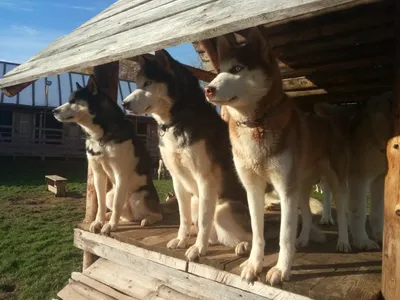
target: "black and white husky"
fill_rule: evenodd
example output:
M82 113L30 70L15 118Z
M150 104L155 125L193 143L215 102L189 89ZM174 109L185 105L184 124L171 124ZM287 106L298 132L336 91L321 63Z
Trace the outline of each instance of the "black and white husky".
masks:
M124 108L135 114L151 113L159 125L160 141L159 145L163 161L172 176L175 193L179 203L180 221L178 236L167 244L167 248L187 248L192 222L198 225L198 234L195 244L187 250L186 256L190 262L207 253L208 242L220 243L230 247L236 247L236 254L241 255L250 251L251 229L245 192L238 179L234 169L231 147L229 141L227 125L220 117L214 108L207 102L197 79L182 65L171 57L164 49L156 52L155 59L137 58L141 68L136 81L137 89L123 101Z
M134 135L133 126L130 120L126 118L119 106L98 87L93 76L91 76L86 87L82 88L77 82L77 90L71 94L68 102L53 110L54 117L61 122L75 122L80 125L87 134L86 143L87 158L93 170L95 188L98 201L98 210L95 220L90 227L90 231L97 232L101 229L101 234L107 234L117 229L120 218L127 221L140 221L142 226L154 223L162 219L160 212L158 196L152 180L152 168L150 156L142 142ZM111 210L111 218L106 222L106 207ZM107 192L107 178L111 181L113 188Z

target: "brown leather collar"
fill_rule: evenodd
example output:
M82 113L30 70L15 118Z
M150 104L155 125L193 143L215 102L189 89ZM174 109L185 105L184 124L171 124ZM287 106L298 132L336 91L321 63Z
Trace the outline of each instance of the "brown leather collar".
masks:
M280 117L284 113L292 109L292 101L287 95L283 94L282 98L277 105L270 107L266 108L262 116L254 120L236 121L236 125L239 127L246 127L251 128L264 127L265 128L267 124L271 125L276 117ZM283 126L285 124L278 124ZM290 114L288 114L289 119Z

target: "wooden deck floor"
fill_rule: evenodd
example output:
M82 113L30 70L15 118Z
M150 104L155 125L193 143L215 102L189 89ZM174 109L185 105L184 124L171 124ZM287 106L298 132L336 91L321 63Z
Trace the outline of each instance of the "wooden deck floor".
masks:
M323 228L327 235L327 242L322 245L311 243L309 247L303 249L299 249L295 255L291 280L280 287L284 290L306 296L315 299L342 299L378 299L381 280L381 252L355 252L347 254L335 252L337 237L337 228L332 226ZM170 250L166 248L166 243L177 235L178 224L176 216L171 216L158 225L144 228L134 224L122 224L119 230L112 234L112 238L122 242L167 255L181 260L186 264L185 269L190 268L192 263L187 263L184 256L185 250ZM201 264L210 266L215 271L222 270L235 274L240 274L240 264L246 259L236 257L232 249L221 246L210 246L207 256L200 259ZM266 231L267 241L265 250L264 267L260 280L264 280L266 272L276 263L278 254L279 213L270 212L266 214L267 224ZM79 229L87 230L87 224L80 224ZM83 249L79 244L75 235L75 245ZM193 238L191 243L195 243Z

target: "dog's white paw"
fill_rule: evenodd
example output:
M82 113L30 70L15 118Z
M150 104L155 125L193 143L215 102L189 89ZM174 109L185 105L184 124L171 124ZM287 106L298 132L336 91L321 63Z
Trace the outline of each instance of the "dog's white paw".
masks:
M348 241L338 241L337 246L336 248L337 252L348 253L352 251L351 247Z
M335 223L331 215L327 216L323 215L320 220L319 223L319 224L324 225L334 225Z
M151 224L149 222L148 220L149 219L143 219L141 222L140 226L143 227Z
M99 221L96 221L96 220L92 222L89 228L89 231L93 233L99 233L103 225L103 222Z
M248 242L240 242L240 243L236 245L235 250L235 254L238 256L244 256L251 252L251 244Z
M262 269L262 259L258 261L254 260L250 258L244 262L240 265L240 268L242 268L241 274L241 278L247 282L251 282L255 281Z
M268 271L266 277L266 281L270 283L271 286L279 285L280 284L285 280L289 280L290 274L290 272L289 271L285 272L276 266L275 266Z
M109 236L111 232L116 230L118 226L118 224L109 222L105 224L104 225L101 230L101 234L103 235L107 235Z
M189 262L190 261L194 261L198 260L200 256L204 256L206 253L207 248L203 246L199 246L195 244L196 245L192 245L186 252L185 255Z
M379 250L380 248L378 244L374 241L368 238L360 240L353 240L353 243L354 247L360 250L367 251Z
M188 240L187 238L183 239L175 238L171 240L167 243L167 248L170 249L183 249L187 248L188 244Z
M302 248L303 247L307 247L308 245L309 239L301 237L300 237L296 239L296 244L295 242L296 249Z

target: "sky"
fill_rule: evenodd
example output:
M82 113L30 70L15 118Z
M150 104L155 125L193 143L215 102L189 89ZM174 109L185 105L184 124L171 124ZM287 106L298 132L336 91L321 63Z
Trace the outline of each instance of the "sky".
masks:
M113 0L0 0L0 61L19 63L24 62L44 48L50 43L59 37L67 34L102 11L114 2ZM191 65L197 64L199 60L196 53L191 44L186 44L166 49L172 54L172 56L183 63Z

